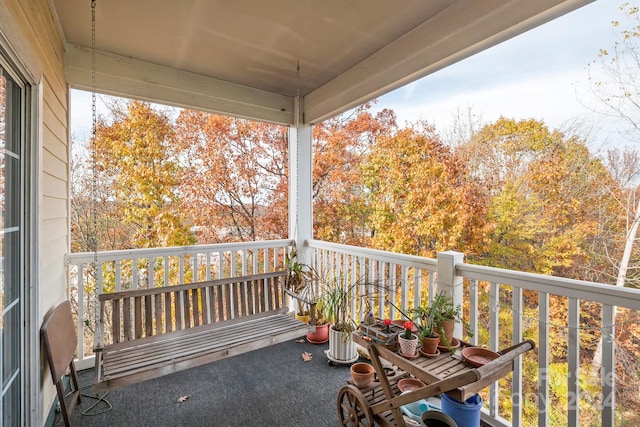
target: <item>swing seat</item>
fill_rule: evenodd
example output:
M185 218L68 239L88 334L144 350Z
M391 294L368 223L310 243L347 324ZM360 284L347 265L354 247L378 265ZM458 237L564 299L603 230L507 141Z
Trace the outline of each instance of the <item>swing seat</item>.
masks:
M286 271L223 279L183 285L126 291L99 295L100 319L96 333L96 376L94 391L99 392L166 375L303 336L311 332L314 328L292 317L284 303L283 287ZM108 334L108 344L104 344L105 334Z

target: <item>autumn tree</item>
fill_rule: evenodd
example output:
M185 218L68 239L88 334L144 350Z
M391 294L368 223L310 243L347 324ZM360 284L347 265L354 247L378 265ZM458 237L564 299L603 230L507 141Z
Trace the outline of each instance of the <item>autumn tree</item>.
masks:
M611 117L627 125L621 131L621 136L632 142L631 148L622 154L619 150L608 151L608 161L613 175L619 180L622 190L617 199L619 203L617 228L611 228L609 239L603 239L603 247L606 251L607 258L617 273L610 281L619 287L630 286L637 287L640 282L640 239L638 235L640 228L640 186L638 180L638 158L640 135L640 35L640 9L628 2L621 5L622 19L611 22L618 39L611 47L601 49L597 58L589 66L589 79L596 103L591 104L594 110L606 117ZM638 317L636 311L622 310L615 315L616 322L625 323L626 327L616 328L617 348L617 358L616 374L624 381L623 385L630 392L617 395L621 403L637 413L640 406L640 399L634 398L640 389L640 382L637 375L628 375L629 371L637 373L640 368L640 355L635 337L640 332L637 327ZM592 366L597 373L600 369L602 341L600 339Z
M122 221L118 213L118 208L112 195L112 188L100 183L106 180L106 172L94 175L92 162L87 156L88 150L86 145L78 141L73 141L72 146L71 173L71 240L71 252L90 252L95 250L97 244L99 250L114 250L134 247L131 237L136 230L133 226ZM93 183L94 178L96 180L95 191Z
M582 268L589 264L590 252L588 243L597 237L600 230L598 221L603 210L612 209L613 200L607 186L612 181L602 162L591 156L583 141L565 135L557 131L551 132L542 122L535 120L516 120L501 118L494 123L487 125L474 135L468 143L460 147L457 154L465 161L472 176L479 180L487 195L490 207L488 217L494 228L488 237L488 247L481 259L489 265L498 267L585 279L589 269Z
M589 78L594 96L597 102L593 108L605 116L612 117L620 120L627 125L622 134L633 142L636 150L630 150L622 155L618 152L609 152L609 163L614 174L622 179L620 183L627 193L619 198L621 210L625 213L623 219L624 227L621 233L624 241L622 251L614 262L618 269L616 286L624 286L628 279L628 273L635 274L640 270L640 264L637 263L639 247L638 242L638 230L640 226L640 199L635 196L640 190L637 172L638 162L633 160L633 156L637 156L640 137L640 53L640 9L636 6L625 2L620 8L623 18L612 22L614 30L617 34L617 40L610 49L604 48L600 50L598 58L589 65ZM618 165L611 163L614 158L618 161ZM629 175L629 165L632 171Z
M379 138L367 159L364 169L365 182L372 212L370 224L374 232L373 247L399 252L432 257L440 250L458 250L473 255L481 250L486 229L486 204L480 188L467 171L465 165L458 161L450 149L442 144L431 126L423 124L412 128L401 129L397 133Z
M90 155L95 156L95 163L100 179L100 186L109 193L104 196L103 203L112 204L123 222L132 228L131 243L132 247L162 247L188 245L194 242L187 219L180 211L179 198L176 190L178 170L176 155L170 148L169 141L172 137L173 131L168 114L153 109L149 104L137 101L130 101L125 111L113 111L114 120L110 125L103 119L99 120L96 129L95 146L90 144L90 149L96 148Z
M389 137L396 128L395 114L390 110L385 109L375 114L371 112L372 104L368 103L356 109L316 125L313 131L313 181L312 185L314 209L314 237L322 240L362 246L369 246L370 233L369 220L371 209L363 183L362 166L368 159L368 154L381 138Z
M287 225L288 211L287 161L288 136L286 127L195 111L183 110L177 118L172 143L180 153L179 187L182 198L182 211L188 212L197 228L198 243L213 243L229 241L247 241L286 238L288 231Z

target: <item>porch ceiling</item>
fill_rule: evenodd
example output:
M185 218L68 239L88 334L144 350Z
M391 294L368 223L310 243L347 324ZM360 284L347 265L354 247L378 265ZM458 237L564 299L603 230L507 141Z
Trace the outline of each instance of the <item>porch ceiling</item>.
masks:
M306 123L318 122L374 98L586 4L593 0L320 0L96 0L96 85L99 92L124 96L283 124L295 124L294 99L298 93L302 98L299 118ZM91 89L91 9L89 0L51 0L66 43L65 68L68 83L77 88Z

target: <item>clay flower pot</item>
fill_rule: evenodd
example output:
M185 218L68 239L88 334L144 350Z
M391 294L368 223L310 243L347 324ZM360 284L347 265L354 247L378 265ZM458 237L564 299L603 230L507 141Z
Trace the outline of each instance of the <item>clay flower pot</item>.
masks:
M441 341L441 345L450 346L453 336L453 332L455 324L455 320L442 320L439 326L439 330L444 331L444 336L441 336L440 343Z
M432 355L437 353L438 349L437 348L439 344L440 340L439 335L434 333L432 337L424 337L422 343L421 349L423 353Z
M412 339L407 339L403 337L403 334L398 335L398 340L400 348L400 354L404 356L408 356L410 357L416 355L417 349L419 343L418 338L415 334L411 334Z
M366 387L372 383L375 371L373 366L368 363L361 362L352 364L350 369L352 378L355 386L358 387Z
M321 344L326 343L329 339L329 324L325 324L321 325L315 325L315 332L306 335L307 341L313 344Z

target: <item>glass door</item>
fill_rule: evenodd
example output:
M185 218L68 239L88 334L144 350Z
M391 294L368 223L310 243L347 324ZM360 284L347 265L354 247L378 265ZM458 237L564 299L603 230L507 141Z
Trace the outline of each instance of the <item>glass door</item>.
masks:
M24 91L0 64L0 381L1 385L0 426L15 426L24 424L22 402L24 383L24 371L25 332L21 325L25 325L24 282L20 273L23 250L23 225L21 221L23 214L21 197L23 186L21 170L22 166L21 150L24 96Z

